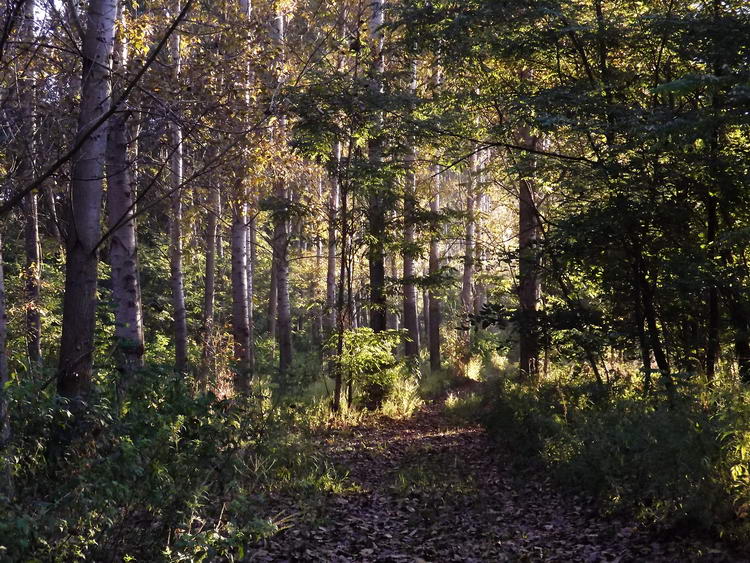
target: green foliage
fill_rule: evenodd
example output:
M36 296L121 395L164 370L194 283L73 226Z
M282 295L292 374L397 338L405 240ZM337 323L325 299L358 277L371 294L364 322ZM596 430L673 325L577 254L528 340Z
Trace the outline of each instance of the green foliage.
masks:
M13 498L0 497L0 558L10 560L124 559L194 561L240 557L246 544L284 528L284 520L270 517L264 500L272 491L303 488L305 499L339 486L339 478L332 468L316 461L289 425L289 418L283 410L268 408L264 389L256 389L257 397L220 399L211 394L194 397L190 380L153 367L141 373L118 405L107 393L96 395L85 415L88 430L70 445L63 458L50 462L46 454L58 434L57 426L71 416L66 407L47 396L40 397L37 385L12 385L13 441L10 446L15 492Z
M547 466L561 482L574 487L581 487L593 494L610 510L627 510L646 520L719 531L746 540L750 531L745 523L750 495L750 481L748 477L750 442L747 394L730 387L705 389L694 383L683 386L681 395L670 405L663 396L645 398L638 388L622 383L606 398L601 398L589 382L570 377L553 382L549 381L534 390L504 378L496 381L491 397L484 400L487 406L484 421L493 436L508 445L524 459Z
M380 407L393 389L400 374L399 363L393 353L404 337L404 331L388 330L377 333L366 326L344 332L341 353L336 353L331 357L346 380L352 382L359 390L363 405L369 409L375 409ZM329 349L337 352L338 336L333 336L328 344Z

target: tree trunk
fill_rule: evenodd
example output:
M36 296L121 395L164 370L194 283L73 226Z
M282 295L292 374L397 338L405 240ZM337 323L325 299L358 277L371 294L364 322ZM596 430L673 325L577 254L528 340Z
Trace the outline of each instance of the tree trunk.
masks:
M171 211L169 227L170 242L169 249L171 288L173 309L175 349L175 367L178 372L184 373L187 369L187 351L188 343L187 320L184 289L184 278L182 262L182 193L183 171L183 133L180 123L173 120L170 124L171 141L172 145L171 162ZM170 44L173 80L176 84L179 80L181 72L180 35L175 31ZM176 0L175 13L180 13L180 0Z
M291 311L289 295L289 274L288 245L289 239L288 222L284 216L276 219L274 234L274 245L277 258L276 271L277 295L277 326L279 353L279 372L283 374L287 373L291 365L292 358L291 335ZM282 197L286 198L286 190L282 187L278 193Z
M385 289L385 255L386 209L383 186L376 186L369 199L368 212L369 233L371 240L368 250L370 293L370 326L376 333L387 329L387 301ZM382 28L384 21L383 8L384 0L372 0L372 12L369 23L369 34L373 52L372 78L370 84L370 92L375 98L383 94L382 76L384 72L384 57L383 53L384 39ZM384 139L381 132L383 127L383 115L378 111L375 124L376 136L370 139L368 149L370 165L376 175L381 175ZM383 178L375 178L377 184L383 183Z
M236 363L235 390L241 393L247 392L249 381L249 358L250 340L249 327L247 279L247 207L245 203L240 203L235 206L232 225L231 264L232 296L232 329L234 340L234 359Z
M273 250L276 259L277 323L277 338L279 349L279 374L285 374L289 371L292 361L292 354L291 309L289 291L289 262L288 255L290 235L290 224L289 215L291 199L284 178L276 182L275 194L281 208L276 211L274 218ZM272 39L279 47L280 53L278 63L282 63L284 59L285 25L285 16L279 12L274 18L272 29ZM286 145L286 116L282 114L278 116L278 143ZM279 74L277 80L282 79Z
M400 313L401 309L389 303L388 296L386 293L386 304L387 308L386 313L386 328L389 330L399 330L401 327L401 317ZM387 277L394 281L400 278L397 266L397 259L395 254L391 254L389 257L387 266L388 268ZM391 292L391 298L395 298L396 294L395 287L393 287L394 291Z
M349 259L349 251L350 247L349 240L348 184L339 182L341 208L340 217L341 221L340 266L337 291L336 312L337 346L336 353L340 358L343 352L344 333L347 323L351 323L353 315L352 304L352 296L351 269ZM340 411L343 388L343 368L338 361L335 365L334 378L334 395L331 409L336 412ZM348 145L347 157L351 162L352 150L352 138L350 137ZM339 175L337 182L341 179Z
M140 283L137 255L136 227L133 215L135 200L135 183L132 178L128 156L128 115L123 107L110 118L107 145L107 192L108 226L110 233L109 261L111 266L112 294L114 308L117 363L121 376L118 387L125 386L135 370L143 367L144 340ZM118 34L115 45L115 64L120 71L127 66L127 52L123 37ZM121 25L125 25L122 12L119 16Z
M715 377L716 364L718 357L720 344L719 337L719 322L720 318L719 307L719 288L714 278L709 283L708 298L707 339L705 355L705 370L708 381L712 381ZM707 229L706 237L707 247L712 250L716 240L718 228L717 206L715 197L708 193L706 197Z
M67 254L62 330L57 385L58 393L72 401L73 411L78 410L89 391L91 379L94 347L98 253L97 249L101 234L100 220L103 191L102 187L107 137L106 127L102 126L81 140L81 146L74 157L72 165L69 216L66 240ZM115 0L91 0L88 7L87 29L83 44L83 67L78 130L79 137L110 108L110 61L113 45L116 10Z
M540 232L539 216L536 204L533 180L525 173L520 181L519 210L519 266L518 288L519 310L519 369L521 378L532 381L537 379L539 372L539 347L537 310L541 291L539 273L539 260L538 247ZM535 150L538 140L530 135L527 127L522 127L519 136L522 146Z
M247 268L247 296L249 343L250 347L248 353L248 367L249 371L248 376L251 381L255 371L255 349L254 336L255 332L254 313L254 281L257 259L256 253L257 243L256 227L257 228L255 209L251 209L251 216L248 221L247 236L248 259Z
M31 192L24 197L25 228L24 233L26 262L24 274L25 281L26 317L26 336L28 357L31 365L38 366L41 360L41 321L40 308L41 268L42 264L40 244L37 193ZM33 163L35 139L34 108L34 71L30 64L21 70L22 74L18 77L16 94L20 104L20 141L17 177L21 185L26 185L33 179L34 173ZM35 0L26 0L20 12L21 20L19 24L19 42L31 46L34 40L34 20Z
M277 321L278 299L278 265L279 259L275 242L276 230L274 226L272 245L272 255L270 277L269 299L268 306L268 327L269 337L276 340L277 336Z
M403 263L403 284L404 292L403 301L404 327L407 332L407 338L405 344L405 354L407 358L416 358L419 354L419 325L418 316L415 259L417 254L415 235L416 184L416 154L415 141L412 137L406 158L406 172L404 196L404 240ZM411 71L410 92L412 96L416 96L417 81L417 67L416 62L412 62Z
M4 279L4 267L2 247L2 236L0 233L0 453L5 452L11 436L9 405L8 398L9 369L6 345L7 339L7 323L8 325ZM0 476L1 481L0 486L0 491L9 498L13 498L13 490L12 473L10 465L5 459L0 459L0 463L3 472Z
M661 342L660 332L658 326L657 316L653 298L654 296L654 290L651 286L647 278L647 272L644 264L642 255L638 254L636 266L640 284L641 284L640 290L642 299L643 311L644 316L648 330L649 341L657 366L661 373L661 378L664 383L667 394L670 401L674 398L674 388L668 359Z
M426 288L422 288L421 293L422 305L420 329L420 343L423 347L425 345L429 347L429 293ZM425 266L422 273L425 278L428 274L428 268Z
M441 355L440 328L442 320L441 304L433 285L428 296L429 320L428 333L430 365L432 371L438 371L441 366ZM436 226L433 226L433 230L430 240L429 265L429 275L433 284L440 270L439 244L440 244ZM440 190L442 179L439 166L435 166L433 190L430 205L431 212L436 217L440 210Z
M474 250L475 252L475 278L476 280L474 290L474 313L479 314L486 301L487 288L484 282L482 275L485 260L482 236L483 223L482 218L484 214L487 197L485 193L479 193L476 198L477 205L478 209L475 209L475 225L476 225ZM481 173L479 184L482 184Z
M326 298L324 320L324 334L326 339L330 337L335 329L336 317L336 253L337 249L336 230L336 224L338 212L340 163L341 157L341 141L335 141L333 158L334 162L334 170L331 176L328 209L327 269L326 282Z
M42 360L41 349L41 316L40 312L41 286L41 270L42 266L38 216L38 205L37 194L32 192L27 195L24 200L25 224L24 232L26 263L25 277L27 349L29 361L33 365L38 366Z
M215 306L216 262L216 255L218 228L219 201L219 191L212 185L209 189L208 200L207 224L205 237L206 258L204 278L204 289L202 335L203 339L201 372L199 376L204 387L211 367L211 359L214 353L213 346Z
M468 315L473 312L473 287L474 265L474 249L476 225L475 214L475 198L477 166L477 156L475 151L470 158L470 168L468 172L468 176L466 200L466 225L465 236L461 300L464 314Z
M312 312L311 324L312 342L317 349L320 349L323 341L323 331L325 311L324 312L325 301L320 299L320 291L321 287L319 275L314 275L311 281L309 289L310 294L309 298L315 305ZM316 228L315 239L315 272L318 273L322 271L323 255L323 241L320 231ZM323 180L322 177L318 180L318 200L321 204L324 200L323 195Z
M643 311L642 289L639 277L639 271L637 267L634 268L634 284L634 313L636 325L644 379L644 394L649 395L651 388L651 353L644 325L645 318Z

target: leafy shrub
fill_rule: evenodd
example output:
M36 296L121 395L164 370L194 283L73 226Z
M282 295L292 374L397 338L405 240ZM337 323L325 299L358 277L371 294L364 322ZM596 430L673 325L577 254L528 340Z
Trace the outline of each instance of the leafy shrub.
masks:
M194 397L190 379L153 367L143 372L118 404L104 389L94 396L85 415L87 432L68 447L64 456L49 464L46 454L56 434L56 424L70 416L68 409L30 383L11 386L13 437L9 455L14 475L15 493L11 499L0 496L0 560L128 560L210 560L240 557L244 544L282 528L285 522L266 518L263 499L271 491L304 483L315 490L334 478L330 468L319 464L294 433L283 410L269 408L266 389L256 389L256 396L226 400L210 394Z
M394 351L404 337L404 331L388 330L377 333L367 327L344 331L342 350L340 354L336 353L332 358L337 364L345 380L351 382L358 388L361 401L366 408L373 410L381 407L395 386L400 372L397 368L399 364L394 355ZM337 350L338 336L333 336L328 344L329 350Z
M627 510L648 521L692 526L748 539L748 528L745 522L750 506L750 411L747 391L739 392L731 387L706 389L696 382L681 386L681 395L670 403L665 396L644 397L639 390L623 384L604 397L588 382L572 378L562 381L542 383L538 389L531 389L507 378L499 379L490 397L491 405L484 420L491 434L527 459L545 465L562 483L583 488L600 499L608 510Z

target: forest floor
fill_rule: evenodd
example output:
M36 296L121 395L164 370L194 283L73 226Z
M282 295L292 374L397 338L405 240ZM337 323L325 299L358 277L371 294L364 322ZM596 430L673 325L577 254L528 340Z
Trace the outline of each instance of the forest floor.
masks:
M479 427L450 421L438 405L426 406L409 419L371 418L359 426L328 431L320 435L316 446L323 459L348 474L342 487L329 493L312 507L302 499L287 498L275 507L292 516L289 527L254 548L246 561L382 561L386 562L561 561L591 562L660 561L743 561L718 544L676 534L674 530L661 533L615 517L603 517L592 502L570 492L561 491L539 469L520 470L510 462L512 452L500 450Z

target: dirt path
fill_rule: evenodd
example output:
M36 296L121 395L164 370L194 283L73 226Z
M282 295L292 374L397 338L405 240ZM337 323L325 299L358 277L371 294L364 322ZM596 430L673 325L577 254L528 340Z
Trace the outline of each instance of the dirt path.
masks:
M631 524L601 518L590 504L576 497L565 497L543 476L518 475L507 462L508 453L496 451L481 428L450 425L434 407L425 409L407 421L374 420L345 432L330 433L320 443L326 458L338 466L350 468L347 489L329 496L314 517L297 522L253 552L249 561L381 561L390 562L555 561L597 562L604 561L735 561L717 546L694 544L684 538L659 539Z

